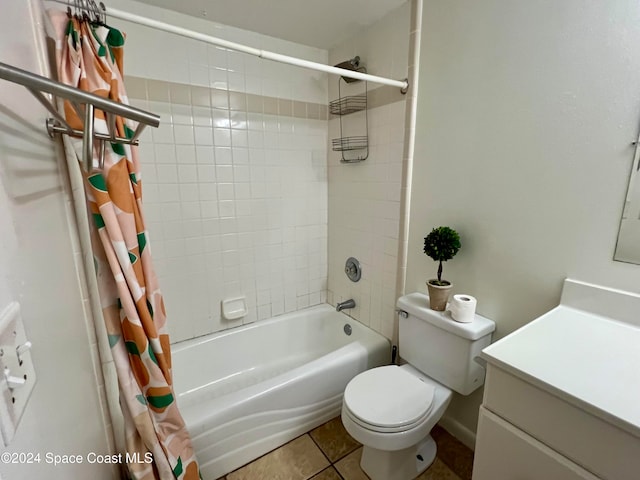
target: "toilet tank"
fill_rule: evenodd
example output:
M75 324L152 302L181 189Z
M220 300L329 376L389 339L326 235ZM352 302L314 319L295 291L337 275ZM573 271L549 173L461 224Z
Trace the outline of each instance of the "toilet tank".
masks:
M436 381L463 395L468 395L484 384L485 369L474 360L479 355L481 350L490 344L495 325L493 321L476 314L474 321L467 323L460 323L453 320L449 312L440 312L429 309L429 297L421 293L413 293L399 298L397 306L400 311L399 326L399 354L407 362Z

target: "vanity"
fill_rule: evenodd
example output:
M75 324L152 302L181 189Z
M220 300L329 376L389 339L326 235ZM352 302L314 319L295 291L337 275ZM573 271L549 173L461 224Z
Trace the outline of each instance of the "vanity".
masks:
M473 474L473 480L576 480L580 479L635 480L640 479L640 295L568 279L564 283L560 305L522 328L484 349L481 356L487 363L484 397L480 411Z

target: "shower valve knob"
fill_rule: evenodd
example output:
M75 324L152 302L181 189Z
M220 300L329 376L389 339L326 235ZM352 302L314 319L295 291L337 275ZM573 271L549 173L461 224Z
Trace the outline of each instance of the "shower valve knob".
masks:
M25 353L31 349L32 345L33 344L29 341L26 342L16 347L16 351L18 355L21 355Z
M356 282L360 280L361 276L361 268L358 260L353 257L351 257L346 260L344 272L351 281Z

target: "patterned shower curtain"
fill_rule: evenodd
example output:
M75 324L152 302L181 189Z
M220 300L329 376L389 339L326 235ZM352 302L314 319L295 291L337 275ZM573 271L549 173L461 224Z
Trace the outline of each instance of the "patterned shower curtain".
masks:
M104 151L104 168L84 174L87 205L93 219L92 244L103 316L118 377L121 407L124 419L128 474L135 480L168 479L197 480L200 476L190 437L176 404L172 383L170 342L166 330L166 315L162 297L154 270L143 216L140 167L137 147L107 142ZM124 34L110 27L96 27L58 11L51 11L50 15L56 34L56 54L59 81L122 103L128 103L122 79ZM82 129L83 123L69 103L65 101L64 112L67 121L73 128ZM134 126L118 117L116 124L118 136L132 138ZM104 133L108 131L103 112L96 110L95 131ZM75 142L74 148L78 159L81 159L81 142ZM94 151L94 167L98 166L98 144Z

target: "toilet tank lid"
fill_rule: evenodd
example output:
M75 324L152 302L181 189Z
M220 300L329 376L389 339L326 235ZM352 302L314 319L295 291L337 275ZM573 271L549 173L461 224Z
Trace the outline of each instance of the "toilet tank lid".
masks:
M485 336L491 333L495 330L495 322L480 315L476 314L474 321L467 323L462 323L454 321L449 311L441 312L435 311L429 308L429 297L422 293L416 292L400 297L397 302L397 307L401 310L405 311L409 314L428 322L442 329L450 332L460 337L470 340L476 340Z

